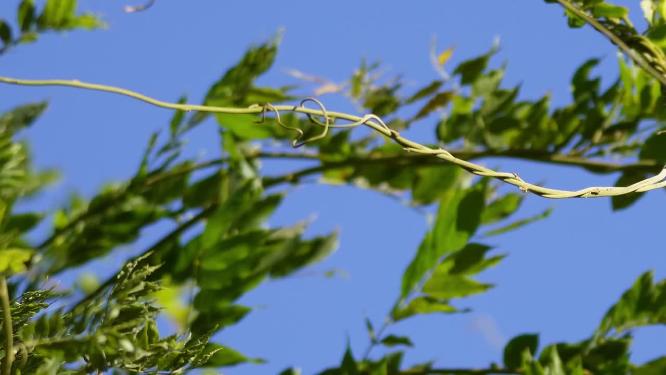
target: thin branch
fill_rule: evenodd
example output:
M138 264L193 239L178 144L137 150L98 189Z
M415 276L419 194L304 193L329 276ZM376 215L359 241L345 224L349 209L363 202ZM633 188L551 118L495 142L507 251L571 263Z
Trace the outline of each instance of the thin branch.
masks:
M0 278L0 301L2 308L4 339L4 349L5 353L2 364L2 375L10 375L14 358L13 339L13 329L11 313L10 300L6 278L3 274Z
M390 163L395 166L415 168L426 167L440 164L442 162L427 155L415 154L386 155L348 158L343 160L327 161L326 156L309 153L281 152L259 152L247 154L248 158L306 160L311 161L322 161L320 165L296 171L282 176L264 178L264 184L291 183L299 182L301 178L327 171L357 166ZM662 167L655 160L641 160L634 163L624 164L593 160L580 157L529 150L483 151L473 151L461 150L451 152L464 159L473 160L492 158L502 158L526 160L550 164L584 168L590 172L604 174L623 172L656 173ZM35 247L44 250L57 238L90 218L103 213L105 209L112 207L130 191L126 189L120 192L112 199L107 200L105 205L96 205L94 210L86 211L71 219L69 223L57 230ZM141 188L146 188L166 180L191 172L223 164L228 160L224 158L218 158L205 161L166 172L149 177Z
M524 181L516 173L497 171L488 168L456 157L448 151L441 148L432 148L418 143L401 136L399 132L390 128L377 115L369 114L362 117L345 113L326 110L322 103L315 99L309 98L294 106L288 105L255 104L248 107L221 107L187 104L171 103L155 99L133 91L111 86L81 82L77 80L25 80L6 77L0 77L0 83L28 86L64 86L118 94L130 97L156 106L175 110L233 114L252 114L265 115L269 110L275 114L278 125L297 131L302 135L302 130L290 128L281 123L279 116L281 111L305 114L314 123L324 128L322 133L302 142L299 138L294 140L294 145L299 146L305 143L323 138L327 134L328 128L341 127L347 128L364 125L392 140L408 152L435 157L456 165L474 174L497 179L517 187L524 192L529 192L547 198L557 199L572 198L607 197L647 191L666 187L666 168L663 168L659 174L625 187L589 187L574 191L548 188ZM314 102L320 108L314 109L303 106L306 101ZM334 124L335 119L340 119L351 122L340 126ZM322 117L324 122L315 118Z

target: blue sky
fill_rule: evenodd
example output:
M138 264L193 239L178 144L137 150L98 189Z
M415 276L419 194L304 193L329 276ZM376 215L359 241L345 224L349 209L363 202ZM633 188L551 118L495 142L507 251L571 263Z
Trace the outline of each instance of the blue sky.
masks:
M197 103L214 80L240 57L249 44L264 41L281 28L286 29L278 58L271 72L260 80L268 86L295 82L285 72L292 68L337 80L347 79L362 58L382 61L389 74L403 74L412 89L435 78L427 53L434 35L442 48L456 47L451 64L486 51L498 36L502 46L495 63L508 62L507 84L521 83L524 98L551 93L556 104L569 99L569 79L575 68L590 56L604 59L599 70L610 81L616 73L615 48L590 29L568 30L559 8L537 0L400 2L396 1L277 2L160 1L148 12L130 15L122 13L123 1L81 0L82 8L100 13L109 25L108 30L44 36L37 44L20 47L0 59L1 75L29 78L74 78L130 88L168 101L185 94ZM606 309L645 270L654 268L657 278L666 277L666 257L662 240L664 193L655 190L627 211L612 213L607 199L553 201L529 196L521 213L528 216L551 206L555 211L549 219L491 240L497 251L510 254L499 266L482 275L482 280L498 284L494 290L463 302L474 310L469 314L417 318L394 327L393 334L410 333L417 347L407 355L408 363L433 359L443 366L482 366L501 359L501 346L516 333L540 332L542 343L586 338L595 328ZM307 375L339 361L348 338L357 355L368 345L363 320L366 316L379 325L398 293L401 273L413 254L427 226L424 217L379 194L352 188L312 184L294 189L271 222L278 225L316 216L311 233L322 233L338 228L341 233L340 249L327 260L300 276L263 285L241 301L257 309L238 326L223 332L217 339L251 356L265 357L269 362L261 367L242 366L224 372L230 374L274 373L290 365L301 367ZM37 125L26 133L39 166L59 167L63 172L62 182L33 204L53 210L74 190L90 195L104 183L128 177L133 172L150 132L165 126L172 113L121 97L61 88L24 88L0 86L0 110L29 101L48 99L51 107ZM495 159L486 164L517 172L525 179L565 188L612 184L616 176L594 176L574 169ZM666 344L663 327L637 331L633 356L639 362L655 357ZM213 122L191 134L188 149L192 155L211 156L217 153ZM432 124L425 122L413 135L421 141L433 140ZM349 277L328 279L320 275L331 268L345 269ZM0 14L13 14L15 2L1 2ZM324 98L338 109L352 111L352 107L342 101ZM109 272L115 262L97 263L99 273ZM624 1L635 13L638 2Z

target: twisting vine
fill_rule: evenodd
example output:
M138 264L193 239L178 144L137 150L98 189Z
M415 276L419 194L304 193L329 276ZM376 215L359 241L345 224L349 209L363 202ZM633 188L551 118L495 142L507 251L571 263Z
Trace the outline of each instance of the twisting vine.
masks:
M611 197L647 191L666 187L666 167L662 168L661 172L654 176L624 187L609 187L595 186L573 191L543 187L523 180L515 173L498 171L458 158L445 149L428 147L403 137L397 130L391 128L379 117L373 114L361 116L327 110L322 102L314 98L306 98L297 105L254 104L247 107L223 107L165 102L130 90L112 86L82 82L77 80L29 80L6 77L0 77L0 83L27 86L64 86L118 94L136 99L158 107L189 112L194 111L213 113L238 114L257 114L261 116L258 122L265 122L267 113L273 112L275 123L284 128L299 133L292 141L292 146L299 147L326 137L330 128L348 128L366 126L392 140L408 152L421 155L427 155L438 158L458 166L476 175L497 179L517 187L522 191L553 199L601 197ZM305 114L312 123L323 128L322 133L303 140L304 130L285 125L280 118L280 112L289 112ZM319 108L315 110L304 105L309 102L315 103ZM338 120L348 121L348 124L334 124Z

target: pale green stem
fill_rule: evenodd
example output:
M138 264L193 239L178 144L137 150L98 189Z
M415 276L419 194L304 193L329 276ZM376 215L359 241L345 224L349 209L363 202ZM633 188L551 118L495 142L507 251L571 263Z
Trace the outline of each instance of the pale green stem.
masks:
M200 105L172 103L161 101L133 91L111 86L81 82L77 80L27 80L4 77L0 77L0 83L28 86L64 86L113 93L130 97L156 106L175 110L233 114L264 114L272 111L276 116L276 120L281 126L286 127L279 120L280 111L300 113L310 116L319 116L325 119L324 123L312 118L313 122L324 127L324 132L319 136L313 137L306 141L311 141L323 137L329 127L336 127L333 123L336 118L352 122L345 125L337 125L337 127L349 127L364 125L389 138L401 146L408 152L435 157L456 165L476 175L494 178L515 186L524 192L529 192L543 197L555 199L574 198L605 197L616 196L662 188L666 186L666 167L657 175L625 187L589 187L574 191L548 188L524 181L516 173L497 171L488 168L456 157L449 152L441 148L432 148L402 137L398 131L391 129L376 115L369 114L362 117L339 112L327 111L320 102L315 99L306 99L319 104L319 109L307 108L303 106L258 104L243 108L233 107L219 107Z

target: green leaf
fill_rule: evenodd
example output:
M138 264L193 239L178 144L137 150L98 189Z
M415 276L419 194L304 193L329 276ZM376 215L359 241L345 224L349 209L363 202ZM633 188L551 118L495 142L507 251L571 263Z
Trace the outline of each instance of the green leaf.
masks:
M24 233L29 231L35 227L44 217L44 215L40 213L23 213L19 214L15 214L9 217L5 226L5 230L9 232L14 230L20 233Z
M208 351L215 349L216 351L202 367L226 367L233 366L244 363L263 363L263 360L254 358L250 358L227 346L210 343L206 345Z
M12 31L8 23L0 18L0 41L2 41L4 45L7 45L11 43L13 39L12 35Z
M664 280L654 284L652 272L646 272L640 276L633 286L622 295L619 301L608 310L596 332L595 337L599 338L609 334L613 330L619 334L635 327L658 324L666 324L666 281Z
M461 173L459 168L448 166L439 165L432 167L419 168L413 181L412 186L412 200L418 204L430 204L434 202L445 192L451 189L458 183Z
M89 14L76 15L77 5L77 0L47 0L42 12L37 19L37 24L40 30L69 30L77 28L92 29L104 26L103 22L93 15Z
M226 170L221 169L193 183L187 187L182 196L183 204L188 207L203 207L217 201L222 192L222 188L228 183L229 177Z
M349 344L348 342L342 361L340 368L340 375L360 375L358 364L354 358Z
M438 299L447 299L464 297L475 294L481 293L491 288L493 285L478 282L468 277L460 275L452 275L448 273L448 270L440 272L440 268L437 268L432 276L425 284L423 288L423 292Z
M27 268L26 266L27 262L32 258L33 251L29 249L13 248L8 249L0 250L0 273L11 274L15 274L24 272Z
M0 117L0 133L7 132L13 134L31 125L44 111L47 107L47 102L38 102L34 103L28 104L15 107L4 113Z
M649 137L644 143L640 151L639 156L640 159L649 159L654 160L661 163L666 163L666 133L662 133L656 132Z
M445 106L452 100L455 95L455 93L451 91L444 91L446 92L441 92L432 97L417 113L412 119L412 121L420 119L428 115L437 109Z
M290 242L282 251L281 260L276 262L272 267L270 273L272 277L279 277L286 276L297 270L321 260L327 256L337 248L338 244L338 234L335 232L326 236L321 236L308 240Z
M365 94L363 105L363 107L368 109L370 112L383 117L395 112L399 107L401 103L397 95L397 92L400 87L398 84L393 86L385 86L369 89Z
M365 318L366 332L367 330L368 336L369 338L372 343L375 343L377 340L377 336L374 328L371 321L367 318Z
M249 140L264 139L273 137L275 133L274 128L275 125L270 120L263 123L257 123L257 119L256 115L221 114L219 113L215 115L215 116L219 124L225 129L229 130L237 137L242 140Z
M398 307L393 310L391 314L393 320L398 321L402 320L415 315L438 313L446 313L446 314L458 312L459 310L445 302L426 296L413 298L405 307Z
M505 366L510 369L520 369L524 353L526 351L531 355L535 354L538 347L539 339L538 334L523 334L513 338L505 345L503 359Z
M525 196L526 195L515 193L508 193L492 201L485 208L481 220L482 224L491 224L506 218L514 213L520 206Z
M401 345L411 347L413 346L413 344L409 337L392 335L388 335L381 340L381 342L384 346L391 347L397 346Z
M492 50L487 53L476 58L465 61L458 65L453 72L455 74L459 74L461 77L461 83L464 85L472 84L480 77L482 73L486 68L488 64L490 57L497 51L493 48Z
M411 104L419 100L429 96L433 94L438 91L443 84L443 82L439 80L435 80L426 86L420 89L414 94L405 100L405 104Z
M600 18L602 17L611 19L612 18L624 18L628 16L628 9L624 7L610 4L602 2L602 3L595 5L592 9L592 13L594 17Z
M222 298L216 299L206 298L195 298L194 307L200 312L190 326L191 331L195 334L202 334L213 329L220 329L237 324L251 311L251 308L240 305L227 303ZM209 298L212 294L206 294Z
M494 236L518 229L524 226L544 219L550 216L552 212L552 208L549 208L544 211L540 213L533 216L518 220L498 228L488 231L483 234L486 237Z
M612 208L613 211L618 211L626 208L632 205L645 195L644 193L634 193L617 196L614 196L611 198ZM644 179L647 177L645 174L632 171L626 171L619 177L614 186L628 186Z
M666 357L659 357L644 364L639 366L634 367L631 371L631 375L661 375L666 373Z
M22 0L19 6L18 11L17 20L18 18L18 26L22 33L26 33L32 28L35 16L35 8L33 0Z
M495 257L486 259L485 254L492 249L490 246L476 243L468 243L464 248L448 257L443 263L452 263L449 272L452 274L473 274L478 273L495 264L494 260L499 257Z
M416 255L404 273L402 281L401 298L407 296L427 272L435 266L443 255L461 250L466 244L468 240L476 231L479 226L484 205L484 191L477 186L470 189L450 189L442 193L438 214L432 229L428 231L419 248Z
M233 67L226 71L224 75L215 83L211 87L206 95L204 102L208 105L221 105L230 104L235 105L256 104L246 102L246 97L252 88L256 78L267 71L272 65L277 54L277 49L279 42L279 36L267 42L256 46L250 47L238 63Z

